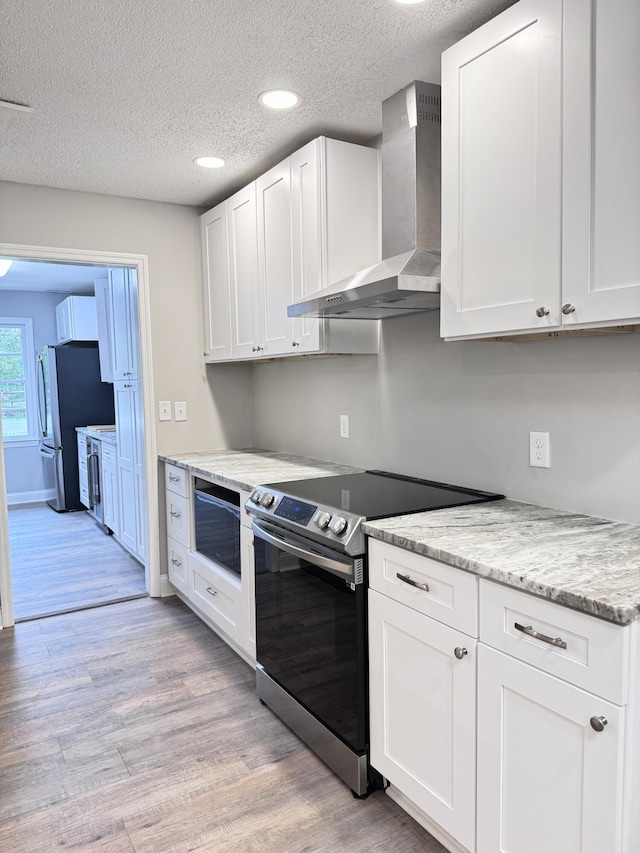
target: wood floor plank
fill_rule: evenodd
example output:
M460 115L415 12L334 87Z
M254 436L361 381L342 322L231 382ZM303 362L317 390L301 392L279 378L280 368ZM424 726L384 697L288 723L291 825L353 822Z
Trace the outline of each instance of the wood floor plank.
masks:
M57 513L45 503L24 507L10 507L9 512L9 535L15 619L20 620L81 607L86 607L131 596L145 594L144 568L134 559L110 536L106 535L86 512Z
M353 799L347 787L256 698L254 672L177 599L159 601L146 598L18 625L0 633L0 663L7 651L12 663L0 669L2 696L0 703L0 853L43 853L61 849L102 853L286 853L390 851L394 853L446 853L442 847L380 791L361 802Z

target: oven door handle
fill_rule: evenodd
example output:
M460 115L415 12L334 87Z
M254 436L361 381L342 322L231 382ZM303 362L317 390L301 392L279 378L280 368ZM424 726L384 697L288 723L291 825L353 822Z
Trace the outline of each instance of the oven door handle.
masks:
M334 559L298 546L289 541L282 534L275 535L269 532L256 521L252 521L251 528L255 535L278 548L293 556L302 558L313 565L348 578L355 578L354 565L352 561L342 561Z

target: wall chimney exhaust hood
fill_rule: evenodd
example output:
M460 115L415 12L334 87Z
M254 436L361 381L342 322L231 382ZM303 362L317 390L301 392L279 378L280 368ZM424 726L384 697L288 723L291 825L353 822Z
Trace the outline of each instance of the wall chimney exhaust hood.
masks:
M438 309L440 304L440 217L441 195L440 86L416 81L382 102L382 254L383 260L288 307L287 316L356 319L380 319Z

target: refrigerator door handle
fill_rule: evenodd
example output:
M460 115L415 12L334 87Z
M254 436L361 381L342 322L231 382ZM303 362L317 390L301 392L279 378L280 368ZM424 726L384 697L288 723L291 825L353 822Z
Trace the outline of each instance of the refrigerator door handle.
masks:
M42 437L47 437L47 426L48 420L47 413L46 388L44 362L42 355L39 353L37 357L39 367L38 382L38 389L37 398L39 423Z

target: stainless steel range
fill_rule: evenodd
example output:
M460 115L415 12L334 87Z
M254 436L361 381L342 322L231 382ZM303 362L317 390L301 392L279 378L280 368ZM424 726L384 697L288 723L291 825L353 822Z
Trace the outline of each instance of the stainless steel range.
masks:
M257 688L258 696L350 786L355 796L365 796L382 781L368 762L368 685L366 595L367 574L365 537L362 531L363 521L499 499L500 495L376 471L259 486L252 491L246 507L253 517L256 594Z

